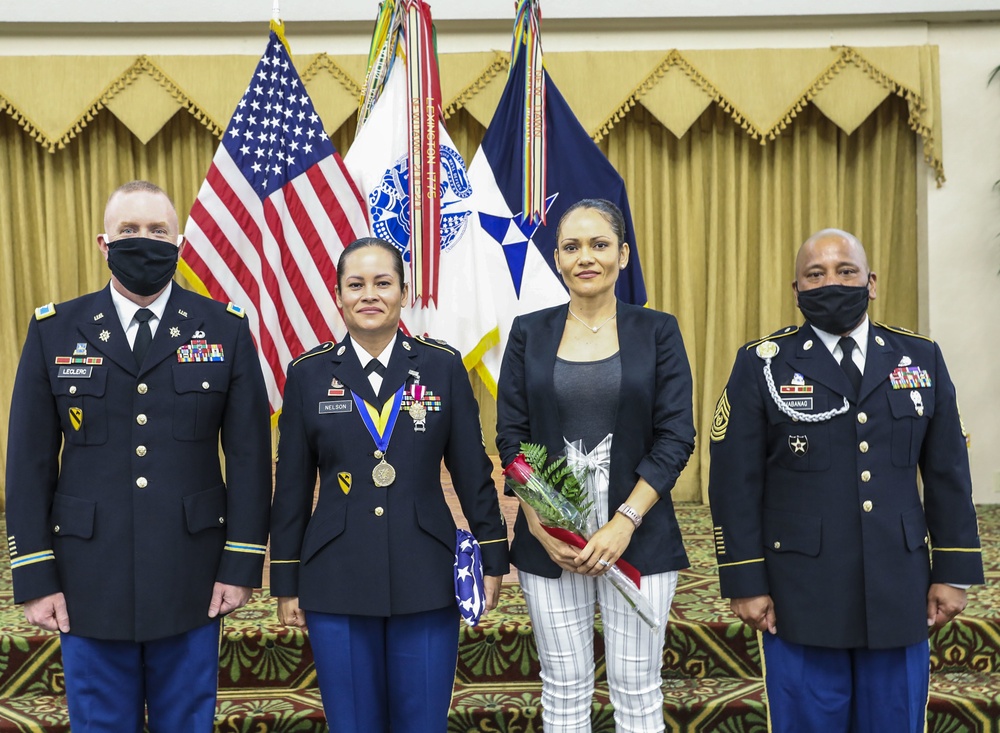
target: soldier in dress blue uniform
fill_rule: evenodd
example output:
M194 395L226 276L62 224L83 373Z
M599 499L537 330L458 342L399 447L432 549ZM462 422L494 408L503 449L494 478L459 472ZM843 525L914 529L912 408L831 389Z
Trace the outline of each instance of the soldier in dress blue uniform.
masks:
M270 492L269 403L244 312L173 286L179 247L177 214L167 195L153 184L138 180L118 188L109 199L99 244L113 275L107 288L64 303L39 307L31 323L18 369L11 406L6 482L7 523L15 602L23 605L28 621L44 629L60 631L70 720L73 731L142 732L147 707L149 731L211 731L217 686L220 617L246 603L254 586L260 586L267 533ZM219 458L219 434L227 462L225 482Z
M308 629L328 724L333 733L423 733L446 730L457 658L459 610L456 604L456 527L439 482L442 457L450 473L464 513L481 548L486 609L496 606L501 578L508 571L507 535L482 438L477 405L460 355L441 342L405 336L399 329L401 306L407 292L399 250L382 240L366 237L346 247L338 264L337 300L350 334L339 344L326 343L295 360L289 368L279 426L280 439L271 526L271 594L278 597L280 622ZM318 504L312 510L317 471L320 479Z
M765 681L772 731L923 732L929 677L928 629L945 624L965 608L967 586L984 582L966 442L954 389L938 345L926 337L868 320L867 304L876 297L876 275L870 271L862 244L848 232L824 229L807 240L799 250L793 287L807 324L782 330L742 348L716 410L711 439L710 495L721 590L738 616L761 633ZM918 468L923 482L923 502L917 486Z

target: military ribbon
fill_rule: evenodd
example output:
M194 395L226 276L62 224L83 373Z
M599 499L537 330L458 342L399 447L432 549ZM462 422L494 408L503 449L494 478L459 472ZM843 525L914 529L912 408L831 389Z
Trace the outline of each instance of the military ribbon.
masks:
M423 0L404 0L408 96L410 100L408 119L409 137L408 173L409 181L411 304L436 305L440 251L440 166L438 128L442 114L440 81L429 5Z
M377 450L383 455L386 451L401 408L404 386L400 386L392 400L385 403L380 411L365 401L352 390L351 394L364 424L376 445Z
M525 74L522 160L523 168L522 195L522 223L539 223L546 224L547 157L546 142L546 101L545 78L540 28L540 9L537 0L519 0L517 7L511 57L512 70L519 53L526 53Z

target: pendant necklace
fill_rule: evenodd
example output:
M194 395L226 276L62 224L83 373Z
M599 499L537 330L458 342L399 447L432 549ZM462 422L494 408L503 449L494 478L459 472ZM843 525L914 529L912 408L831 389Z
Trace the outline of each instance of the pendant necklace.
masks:
M578 316L569 308L569 314L595 334L606 324L616 317L617 312L614 313L599 325L595 326L591 326Z

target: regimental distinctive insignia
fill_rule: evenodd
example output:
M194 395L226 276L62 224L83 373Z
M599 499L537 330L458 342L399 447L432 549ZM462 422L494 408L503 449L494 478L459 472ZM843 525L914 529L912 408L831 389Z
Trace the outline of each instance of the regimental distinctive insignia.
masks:
M928 372L918 366L908 366L904 367L898 367L891 372L889 376L891 385L893 389L904 389L927 388L932 386L932 380Z
M713 420L710 436L711 442L721 442L725 438L730 415L730 405L727 394L727 389L724 390L717 404Z
M794 373L791 381L791 385L796 386L801 386L805 384L804 377L801 373Z
M77 343L75 350L74 348L73 357L87 356L87 343Z
M922 417L924 413L924 407L921 394L918 390L915 389L910 391L910 398L914 405L916 413L919 417Z
M177 351L177 360L181 363L214 362L224 362L224 352L222 344L209 344L203 339L192 339L191 343L181 346Z
M172 338L176 338L180 336L180 330L177 326L173 326L169 328L169 333Z
M338 483L342 491L346 496L350 492L352 484L352 475L348 472L340 472L338 475Z
M111 336L110 331L106 330L102 330L99 335L100 340L103 342L108 342Z
M808 441L808 437L805 435L790 435L788 438L788 445L792 452L797 456L801 456L806 454L809 446Z
M780 349L777 343L770 341L765 341L757 346L755 351L758 357L762 359L768 359L772 358L778 354Z
M83 420L83 412L81 407L70 407L68 413L71 425L75 431L79 431L81 429Z

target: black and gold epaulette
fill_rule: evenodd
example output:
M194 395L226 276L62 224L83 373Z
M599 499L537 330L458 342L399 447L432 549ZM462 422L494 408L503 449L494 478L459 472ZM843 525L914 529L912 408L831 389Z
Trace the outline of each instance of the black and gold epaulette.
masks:
M39 321L50 317L56 315L56 308L53 302L47 304L36 308L35 311L35 318Z
M431 338L422 336L415 336L414 339L424 345L439 349L454 355L458 355L458 352L447 344L444 340Z
M309 351L301 355L292 362L293 367L302 361L308 358L331 351L335 345L333 341L328 341L321 344Z
M933 339L902 327L888 325L878 322L872 321L873 325L891 332L894 333L919 339L934 343Z
M795 334L799 330L799 326L788 326L773 333L768 336L761 338L751 342L743 348L748 351L767 341L788 336Z

